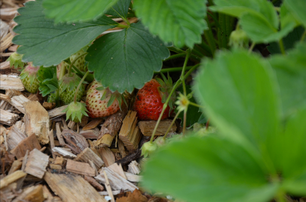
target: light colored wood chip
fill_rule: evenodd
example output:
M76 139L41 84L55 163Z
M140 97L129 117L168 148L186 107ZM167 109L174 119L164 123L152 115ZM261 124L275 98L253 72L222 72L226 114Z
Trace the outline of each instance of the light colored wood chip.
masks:
M61 147L54 147L53 146L52 151L57 153L63 156L63 157L74 158L77 156L70 151L67 151L67 150Z
M25 111L25 115L24 118L26 134L29 136L34 133L37 137L38 141L43 145L48 144L49 142L49 136L48 134L50 126L49 127L50 122L48 113L39 102L35 101L29 101L24 104Z
M65 202L107 202L104 198L104 197L99 194L85 179L78 175L72 174L58 174L47 172L45 173L44 179L55 194L56 193Z
M52 120L56 118L60 117L66 114L66 113L62 111L69 105L65 105L57 108L55 108L49 111L48 112L50 119Z
M49 162L49 156L43 153L36 149L33 149L30 153L28 157L27 164L26 162L25 172L34 176L41 179L46 171L46 168Z
M0 80L0 89L5 90L11 89L20 91L24 91L25 90L23 85L19 77L15 77L14 75L1 75Z
M20 170L16 171L8 175L2 179L0 181L0 189L4 188L10 184L16 181L21 178L25 177L26 175L26 173Z
M5 125L11 126L12 125L19 119L19 115L12 113L9 112L5 110L1 109L0 110L0 115L1 113L0 119L0 123L4 124Z
M101 168L104 164L103 160L93 151L91 150L93 149L87 148L85 149L80 153L77 156L74 160L84 162L89 163L90 159L93 162L97 169Z
M93 176L95 176L95 169L94 169L87 163L82 162L78 162L73 160L68 159L67 161L66 170L70 172L72 172L78 174Z
M133 192L136 188L137 189L139 188L133 184L125 179L115 172L110 169L111 168L103 167L101 170L99 175L94 178L101 183L106 184L106 180L104 174L105 171L109 181L109 183L110 185L113 190L120 190L129 191Z

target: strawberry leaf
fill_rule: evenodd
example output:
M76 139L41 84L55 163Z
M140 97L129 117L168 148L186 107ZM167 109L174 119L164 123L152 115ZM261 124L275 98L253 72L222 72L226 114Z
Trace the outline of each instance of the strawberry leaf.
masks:
M119 17L126 18L128 13L129 6L131 2L131 0L118 0L118 2L111 8L105 13L111 15L114 17Z
M185 45L192 48L195 43L201 43L201 35L205 29L208 29L207 25L204 19L206 15L206 8L205 1L199 0L188 1L188 3L184 0L161 0L157 2L154 0L134 0L134 8L137 15L142 21L145 26L147 26L152 34L157 35L165 42L173 42L175 46L181 47Z
M44 97L49 94L57 90L58 88L58 81L56 71L56 67L54 66L46 68L42 67L38 70L37 75L39 82L39 88L40 92L42 95Z
M104 16L93 22L70 24L61 24L55 25L53 20L46 19L43 13L42 0L38 0L27 2L25 7L21 8L17 11L21 14L15 18L15 22L18 24L13 31L19 35L14 37L13 42L14 43L22 46L16 51L20 54L24 54L23 59L24 62L33 62L34 66L50 66L59 64L60 62L90 43L93 40L104 31L108 29L116 26L116 23L109 18Z
M94 20L101 16L106 11L118 1L116 0L89 0L91 1L85 0L44 0L43 2L43 6L45 10L46 15L50 18L54 18L56 23L63 22L76 22L83 21Z
M206 201L217 202L226 201L230 202L239 201L258 202L269 201L277 191L278 183L269 183L266 174L261 165L265 164L253 154L249 147L240 145L234 142L221 138L216 134L202 138L191 134L180 141L174 140L152 154L143 166L143 177L141 186L153 192L161 192L172 196L183 201L201 202ZM185 151L188 147L188 152Z
M169 57L169 51L160 39L151 35L143 26L140 22L133 24L128 28L121 31L105 35L96 40L92 46L88 50L88 54L85 60L89 62L89 70L94 72L95 79L102 83L102 85L108 87L113 92L117 90L120 94L126 90L131 93L134 88L140 88L153 77L154 72L160 71L162 64L162 60Z

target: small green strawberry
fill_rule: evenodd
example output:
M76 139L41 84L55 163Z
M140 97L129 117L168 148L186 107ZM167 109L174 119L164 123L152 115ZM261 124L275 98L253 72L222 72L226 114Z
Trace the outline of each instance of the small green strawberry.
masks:
M22 59L23 55L19 54L16 52L14 52L14 54L13 52L7 60L8 61L10 61L10 67L14 66L14 68L23 68L25 64L25 63L22 62Z
M88 47L87 46L83 48L76 53L70 56L70 62L73 63L74 66L80 70L86 72L88 70L86 64L85 66L85 62L86 52Z
M152 154L154 152L158 149L158 146L156 142L149 142L151 141L144 143L141 148L141 155L145 158Z
M22 72L21 71L20 77L23 84L26 90L31 93L36 93L38 91L39 85L39 81L37 77L37 73L39 69L39 67L34 67L30 62Z
M80 122L83 116L88 116L86 112L87 111L85 103L77 102L71 102L63 112L66 112L66 120L70 119L71 120L77 123Z
M89 116L93 118L104 117L111 115L115 113L119 110L122 103L123 96L117 92L113 93L107 88L103 87L99 82L95 81L93 81L90 86L87 92L86 99L86 104L88 111Z
M249 44L249 39L245 31L244 31L240 29L235 29L237 30L232 31L230 35L229 41L229 45L236 48L247 48Z
M67 74L63 76L61 80L59 82L59 96L64 103L67 104L68 104L74 101L75 92L76 92L78 86L81 81L81 78L74 73L71 73L71 75ZM82 84L79 89L76 96L76 101L80 101L81 99L81 98L85 92L85 86Z

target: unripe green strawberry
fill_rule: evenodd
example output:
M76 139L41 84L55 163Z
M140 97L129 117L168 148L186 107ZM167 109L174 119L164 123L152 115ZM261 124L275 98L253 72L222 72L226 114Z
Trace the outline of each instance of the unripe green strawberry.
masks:
M158 146L156 142L149 142L151 141L144 143L141 148L141 155L145 158L147 157L158 149Z
M85 60L86 54L85 54L88 47L85 47L83 48L76 53L70 56L70 60L76 68L77 68L82 71L85 71L86 73L87 69L88 71L87 66L85 66ZM77 61L74 61L75 60Z
M249 43L249 39L245 31L244 31L240 29L237 29L233 31L232 32L230 36L229 43L230 46L237 48L247 48Z
M39 82L37 77L37 73L39 69L39 67L34 67L30 62L22 72L21 71L20 77L23 84L26 90L31 93L36 93L38 90L39 86Z
M74 101L75 92L76 92L78 86L81 81L81 78L75 74L73 72L71 75L67 74L63 76L63 77L59 82L59 95L62 101L66 104L68 104ZM83 84L82 84L77 93L76 100L76 101L80 101L81 99L81 98L85 92L85 88Z

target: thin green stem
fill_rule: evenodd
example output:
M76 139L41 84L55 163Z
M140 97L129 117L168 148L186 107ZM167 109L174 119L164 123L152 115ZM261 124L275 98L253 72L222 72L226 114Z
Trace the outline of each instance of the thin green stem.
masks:
M88 53L84 53L82 54L72 61L71 62L71 63L68 69L68 75L71 76L71 71L72 67L77 60L87 54Z
M178 111L176 115L172 121L165 134L163 138L165 140L168 134L176 120L181 112L182 111Z
M186 129L187 112L187 108L185 111L184 109L184 114L183 127L183 131L182 132L184 137Z
M185 54L187 53L184 52L180 53L172 55L163 61L166 61L174 59L180 57L187 55Z
M89 73L89 71L87 71L82 78L75 92L74 99L74 103L76 103L77 94L79 90L79 89L87 76Z
M170 93L168 97L163 106L162 112L161 113L158 119L151 136L150 141L152 143L156 132L162 116L167 107L167 105L169 102L172 95L180 84L181 84L182 81L181 78L178 80L177 80ZM191 68L185 75L183 78L185 80L197 67L201 64L197 64Z
M189 106L190 105L200 108L202 108L204 107L193 102L189 102Z
M180 78L182 82L183 86L183 90L185 97L186 95L186 88L184 76L186 67L189 59L190 53L190 49L188 49L187 52L184 63L183 68L181 74L181 78Z
M300 41L303 42L306 36L306 30L305 30L302 36Z
M253 42L250 47L249 49L249 53L251 53L256 44Z
M279 40L279 45L281 53L284 55L286 54L284 46L282 39Z
M63 65L59 65L60 67L59 80L61 80L65 74L66 72L65 63L63 60L61 64Z
M162 69L158 72L154 72L156 73L160 73L173 72L182 71L182 68L184 67L172 67L170 68L166 68ZM188 70L192 68L194 66L186 66L186 69L184 70Z

